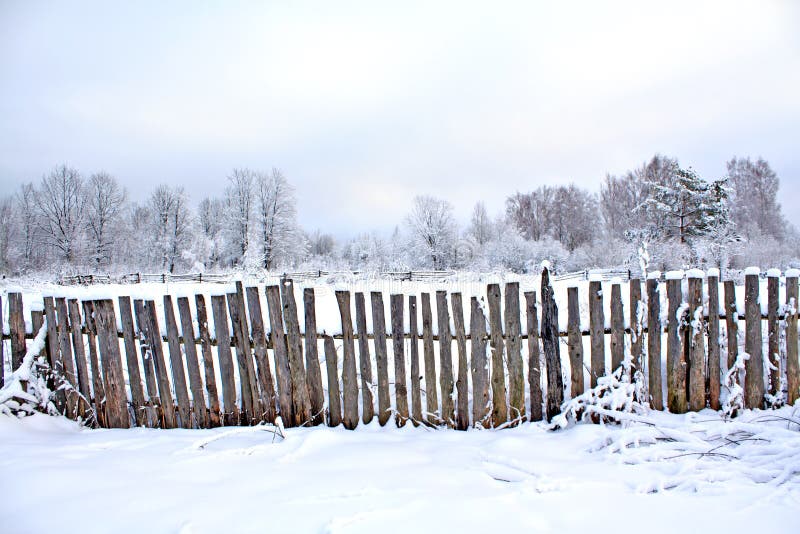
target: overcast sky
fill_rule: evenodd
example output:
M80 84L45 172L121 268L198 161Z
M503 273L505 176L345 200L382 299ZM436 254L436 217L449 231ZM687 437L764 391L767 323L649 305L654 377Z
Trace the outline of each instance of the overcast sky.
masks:
M800 2L477 2L214 2L0 2L0 195L64 162L87 174L103 168L118 177L135 200L144 200L156 183L184 184L193 200L221 194L232 167L281 168L297 190L300 224L344 235L375 229L385 232L401 221L416 193L450 199L463 222L477 200L484 200L491 213L501 211L506 195L543 185L573 182L596 191L606 172L622 174L658 152L676 157L708 179L721 177L731 156L766 157L781 178L781 201L790 220L800 225L800 17Z

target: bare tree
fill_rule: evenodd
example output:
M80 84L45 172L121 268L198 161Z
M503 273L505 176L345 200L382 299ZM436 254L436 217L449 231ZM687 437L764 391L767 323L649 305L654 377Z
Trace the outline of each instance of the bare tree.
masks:
M733 189L731 215L738 229L749 238L761 236L769 236L781 240L785 234L786 222L777 199L779 180L776 174L771 168L768 162L761 158L753 162L750 158L739 159L734 157L727 164L727 168L729 184Z
M412 210L406 218L406 223L411 240L411 248L417 252L421 259L427 258L429 261L425 263L438 270L446 268L448 264L448 259L454 248L456 236L456 225L452 215L453 209L449 202L429 196L416 196L413 202Z
M200 203L198 209L198 219L200 234L202 241L199 245L204 262L205 267L214 267L218 265L221 259L221 251L222 245L221 240L224 205L219 199L204 198Z
M468 230L468 234L478 246L482 246L487 243L491 236L492 223L487 213L484 203L479 201L474 206Z
M51 248L57 251L59 258L71 264L78 260L81 251L83 223L85 215L85 207L86 199L82 177L76 169L62 165L57 167L49 174L44 176L41 182L40 190L36 196L36 203L41 215L39 222L43 237Z
M272 269L279 263L301 253L305 247L303 238L297 224L296 215L296 201L293 188L279 169L273 168L270 173L258 173L256 183L256 203L260 261L261 266L265 269Z
M244 259L248 251L250 240L253 205L254 187L256 180L256 173L248 169L234 169L228 177L229 185L226 190L226 203L228 226L230 237L230 243L233 249L230 251L232 263L237 264Z
M0 201L0 272L6 273L10 271L12 267L11 249L11 245L15 238L14 234L16 229L13 199L10 197L3 197Z
M37 221L39 216L36 200L36 190L33 184L29 182L22 185L14 198L18 208L17 213L19 232L18 236L19 248L18 256L21 263L20 267L25 270L38 266L42 253L41 247L37 245L37 235L40 226Z
M182 187L171 188L165 184L157 187L150 197L149 205L151 218L154 257L156 261L160 262L161 268L173 272L180 257L188 242L190 213L188 209L185 191Z
M110 264L115 236L112 229L117 223L126 198L126 192L119 184L116 178L105 172L101 171L90 176L87 189L87 225L93 248L93 260L97 266Z

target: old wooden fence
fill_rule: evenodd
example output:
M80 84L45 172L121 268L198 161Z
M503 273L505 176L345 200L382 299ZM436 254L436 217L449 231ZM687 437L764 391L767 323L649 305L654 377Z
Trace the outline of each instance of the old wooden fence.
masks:
M747 274L744 289L744 319L736 313L736 288L730 280L722 283L725 298L721 299L719 277L689 273L688 279L629 280L628 318L624 316L621 283L611 284L611 294L603 294L599 280L588 283L588 331L581 328L578 287L567 289L567 329L560 332L556 302L545 269L539 296L535 291L521 292L518 283L488 284L486 297L471 297L468 303L456 292L389 297L390 328L387 332L383 294L335 291L342 331L334 337L317 330L314 288L304 288L301 315L291 280L265 288L236 286L236 291L209 299L196 295L193 310L188 297L163 296L165 333L159 325L155 301L119 296L116 308L112 300L84 300L44 297L44 310L30 312L34 334L46 323L46 345L42 355L52 368L51 385L65 384L55 397L58 408L70 417L92 421L101 427L208 427L273 422L279 414L286 426L325 424L350 428L376 419L384 426L393 417L397 424L501 427L557 415L565 393L573 397L583 392L588 371L589 385L627 361L644 373L651 408L679 413L709 407L719 410L722 375L735 363L740 350L738 329L743 328L746 353L745 406L762 408L768 395L777 395L784 375L789 403L797 399L800 382L797 317L798 278L794 272L785 278L785 304L779 302L780 277L768 276L765 315L760 305L759 275ZM9 293L7 306L12 368L18 368L27 349L22 294ZM610 321L605 319L605 298L610 298ZM367 309L371 311L372 332L367 331ZM570 380L564 384L562 365ZM568 349L562 362L561 344ZM213 332L209 328L209 312L213 318ZM766 340L761 337L766 320Z

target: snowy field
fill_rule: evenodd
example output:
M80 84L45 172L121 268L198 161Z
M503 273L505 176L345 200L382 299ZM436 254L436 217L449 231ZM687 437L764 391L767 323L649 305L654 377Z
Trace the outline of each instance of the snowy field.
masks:
M88 430L65 419L39 415L20 420L0 416L0 523L3 533L98 532L196 533L207 532L607 532L612 531L673 532L791 532L800 522L800 408L746 413L734 422L723 422L711 411L683 416L651 413L644 423L626 427L582 424L554 432L534 423L499 431L459 431L367 426L354 431L321 427L285 430L285 440L261 428L198 430Z

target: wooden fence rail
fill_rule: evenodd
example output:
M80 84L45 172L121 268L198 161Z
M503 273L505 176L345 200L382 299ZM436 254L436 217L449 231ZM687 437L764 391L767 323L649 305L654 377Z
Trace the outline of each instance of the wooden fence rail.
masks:
M47 340L43 354L54 373L51 386L70 385L57 391L56 406L70 418L91 420L101 427L200 428L273 422L279 415L286 426L329 424L355 428L376 418L381 426L393 418L396 424L502 427L554 417L565 397L576 397L602 377L623 367L626 372L641 371L652 408L678 413L710 407L719 410L722 378L740 355L739 326L744 323L744 351L748 354L744 384L746 408L759 408L782 393L793 404L800 390L796 271L786 273L784 303L779 302L780 277L768 276L767 295L761 296L758 274L745 275L743 319L736 314L736 286L724 282L724 307L718 309L720 279L691 270L685 280L673 275L665 281L630 279L626 322L620 281L612 282L608 293L594 280L585 296L575 287L567 289L566 331L559 331L559 310L545 269L540 293L521 291L518 283L488 284L485 305L478 296L463 303L462 294L439 291L418 296L390 295L388 333L383 293L335 292L342 334L317 332L314 289L302 290L304 330L300 331L300 312L291 279L264 289L237 284L234 293L210 297L215 332L210 332L206 298L197 294L193 309L188 298L163 297L164 321L158 319L155 302L120 296L116 304L110 299L82 301L44 296L44 311L32 311L30 321L35 331L46 322ZM22 294L8 293L6 309L0 299L0 323L7 312L10 369L18 368L27 349ZM589 329L581 332L580 297L588 309ZM5 343L0 343L1 371L6 368ZM661 295L665 290L667 313L662 325ZM367 332L367 318L372 316L373 332Z

